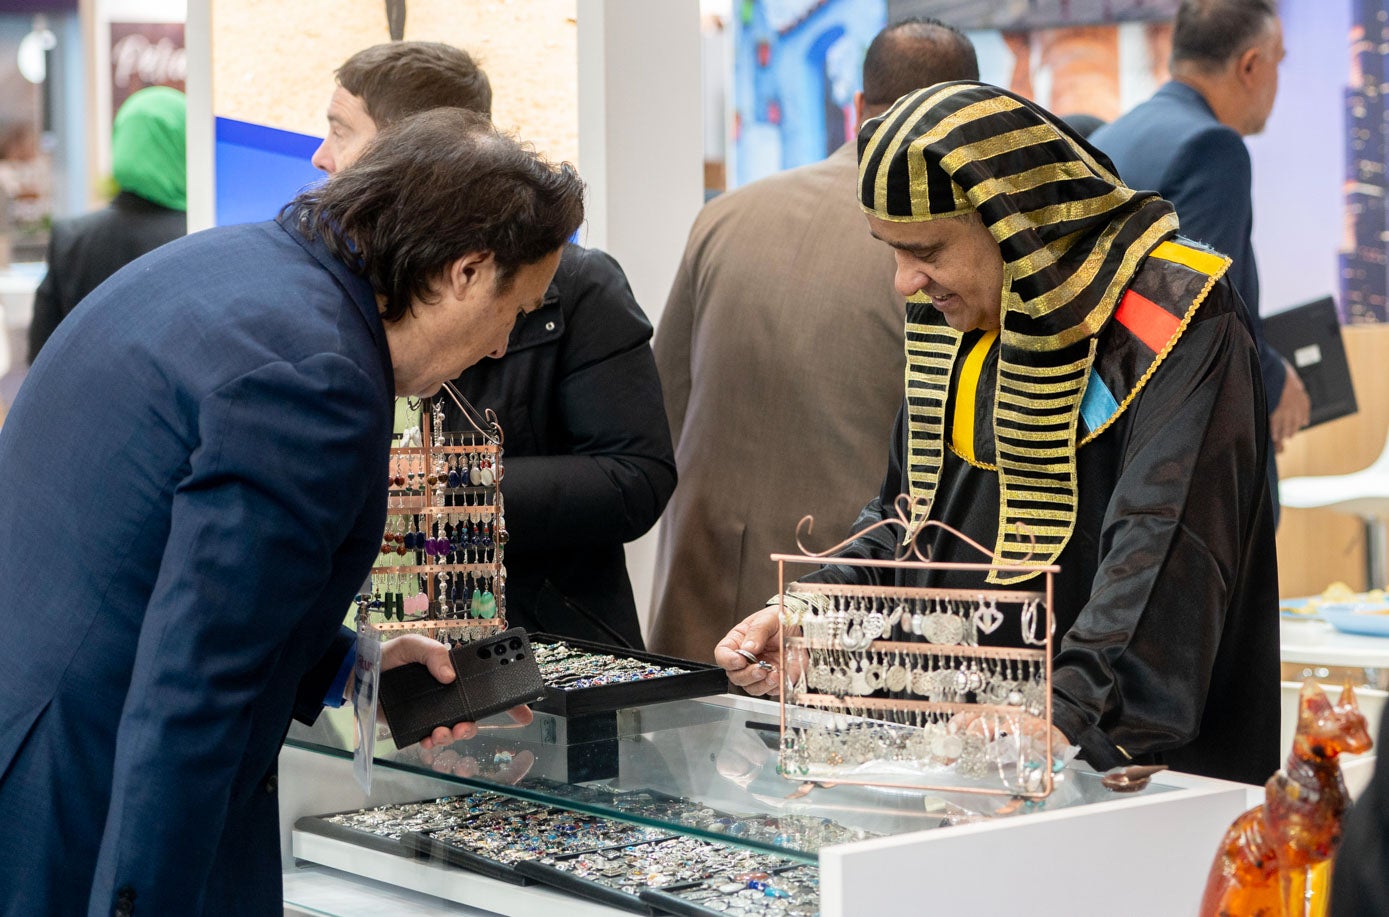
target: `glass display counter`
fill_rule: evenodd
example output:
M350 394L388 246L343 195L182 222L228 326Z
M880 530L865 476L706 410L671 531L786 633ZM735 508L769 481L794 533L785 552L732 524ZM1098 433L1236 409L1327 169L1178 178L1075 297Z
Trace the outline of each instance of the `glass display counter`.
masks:
M622 863L577 862L577 851L596 846L619 849L642 843L668 843L668 882L676 887L699 871L771 876L766 913L815 913L778 902L775 877L786 875L785 888L805 891L806 865L818 865L818 912L828 915L895 911L928 888L938 905L998 914L1015 905L1037 914L1038 897L1066 887L1067 913L1192 913L1216 845L1227 824L1252 802L1249 787L1165 772L1139 793L1115 794L1083 766L1067 767L1049 799L1027 803L1004 797L798 782L777 774L778 705L754 698L722 696L621 710L613 714L568 719L540 714L525 728L490 720L476 738L435 753L378 743L371 798L365 797L351 777L351 711L328 711L313 728L294 726L281 759L282 818L287 856L504 913L531 913L556 893L527 884L544 869L500 870L486 879L441 865L440 833L430 811L392 810L390 823L349 823L344 831L300 818L451 796L495 831L485 842L477 831L457 842L515 868L529 856L584 875L621 872ZM631 895L574 901L574 907L664 912ZM364 842L400 829L414 842L400 849ZM492 821L491 807L524 812L523 822ZM597 830L600 843L565 845L565 838ZM991 880L998 870L1019 882Z

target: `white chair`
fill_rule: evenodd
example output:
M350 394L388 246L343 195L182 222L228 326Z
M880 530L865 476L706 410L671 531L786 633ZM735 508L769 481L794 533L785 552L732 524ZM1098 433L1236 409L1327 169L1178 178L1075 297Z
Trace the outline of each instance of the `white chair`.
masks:
M1280 501L1284 508L1324 508L1358 516L1364 523L1367 584L1368 589L1384 589L1389 579L1389 526L1386 522L1389 518L1389 437L1373 464L1362 470L1346 474L1297 477L1282 480L1279 487Z

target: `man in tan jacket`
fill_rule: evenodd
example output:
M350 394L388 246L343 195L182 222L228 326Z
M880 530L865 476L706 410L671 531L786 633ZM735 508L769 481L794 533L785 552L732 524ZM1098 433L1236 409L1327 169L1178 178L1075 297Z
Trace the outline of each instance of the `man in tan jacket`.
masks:
M649 645L657 652L711 661L715 644L747 611L777 592L777 572L770 553L795 550L795 525L806 513L816 517L816 545L829 546L844 537L863 504L878 490L886 460L882 445L903 397L903 299L893 290L893 255L869 235L854 192L858 169L852 140L821 161L766 178L712 200L697 218L657 331L655 349L681 478L661 524ZM863 64L863 90L854 97L858 123L882 113L902 94L938 82L979 78L975 51L965 35L933 19L890 24L871 42Z

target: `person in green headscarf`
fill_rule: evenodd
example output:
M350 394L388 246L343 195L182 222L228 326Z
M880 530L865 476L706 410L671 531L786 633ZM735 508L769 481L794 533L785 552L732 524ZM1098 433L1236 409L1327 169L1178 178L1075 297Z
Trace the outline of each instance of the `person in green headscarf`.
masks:
M158 85L140 90L128 97L115 116L111 144L114 181L119 190L110 204L102 210L53 223L47 255L48 272L35 294L34 312L29 332L29 360L31 364L64 317L73 310L85 296L127 263L186 233L186 106L183 92Z
M1040 625L1028 629L1028 594L1044 588L1039 566L1054 564L1053 725L1097 769L1149 764L1259 784L1278 766L1279 716L1277 581L1270 493L1264 483L1267 423L1257 350L1222 255L1180 237L1173 207L1155 194L1124 187L1108 160L1058 117L1000 88L963 81L915 91L865 127L859 139L859 200L871 232L895 252L897 289L905 298L906 398L892 438L889 468L880 495L865 508L841 557L899 559L912 545L936 562L982 565L986 545L1002 569L908 570L831 565L799 581L1006 591L998 602L942 600L923 614L898 616L893 639L952 643L936 625L943 614L982 645L1019 646L1045 640ZM714 653L734 683L757 695L780 690L779 599L725 636ZM793 595L785 601L787 626L818 610ZM968 688L944 698L959 701L984 688ZM802 660L787 659L786 669L798 677Z

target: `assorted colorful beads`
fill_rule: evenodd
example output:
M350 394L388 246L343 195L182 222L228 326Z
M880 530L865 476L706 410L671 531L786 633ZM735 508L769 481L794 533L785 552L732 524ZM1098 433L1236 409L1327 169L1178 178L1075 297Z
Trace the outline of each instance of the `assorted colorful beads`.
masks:
M502 473L500 429L447 432L443 430L444 405L438 401L429 409L425 426L406 429L392 449L388 477L388 516L369 590L356 598L360 614L377 623L414 622L441 639L473 639L479 630L493 630L505 621L503 547L507 539L500 483ZM459 627L429 627L432 621L460 621Z

